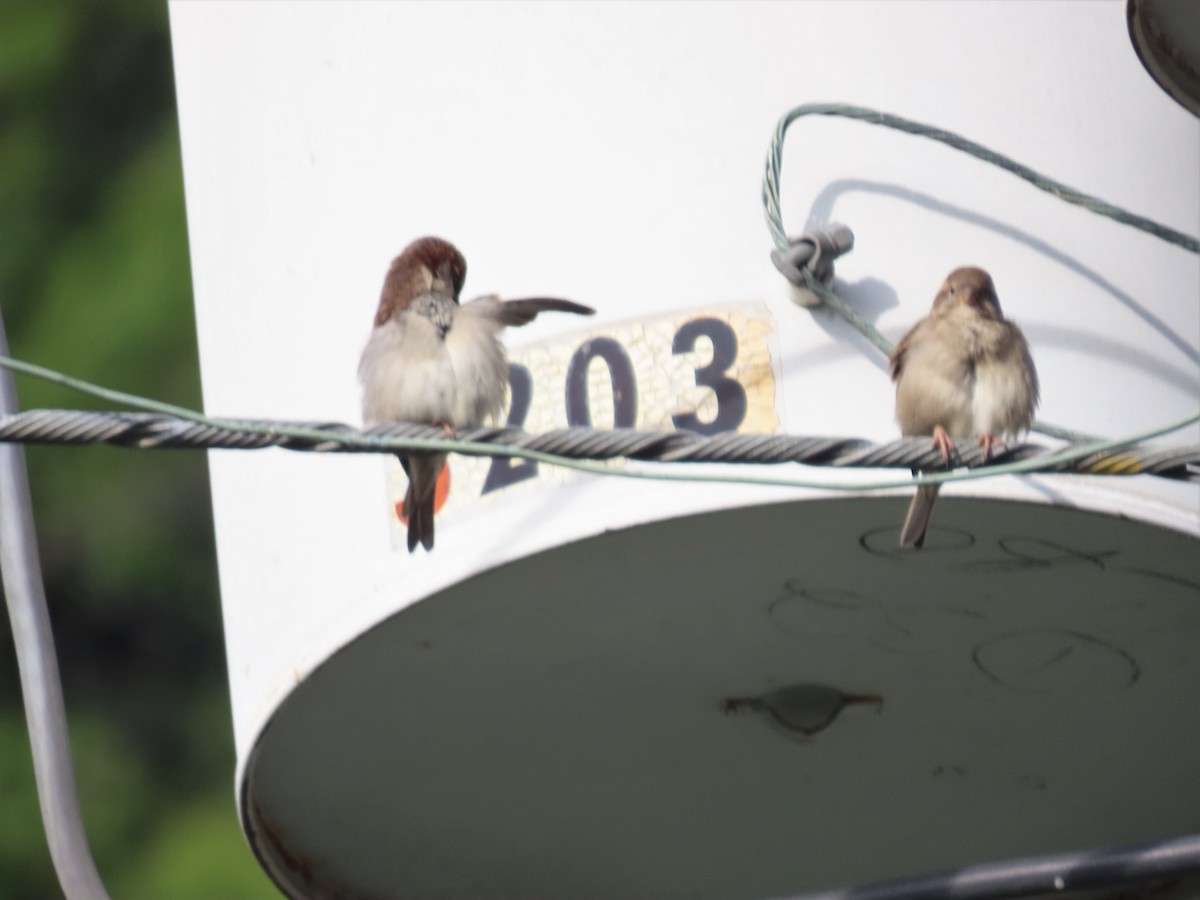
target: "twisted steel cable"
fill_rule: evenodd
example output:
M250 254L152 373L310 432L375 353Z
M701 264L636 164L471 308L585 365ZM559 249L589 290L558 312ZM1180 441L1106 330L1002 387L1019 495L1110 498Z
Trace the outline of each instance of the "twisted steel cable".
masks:
M944 470L940 453L924 438L904 438L882 444L856 438L745 434L729 432L708 436L686 431L667 432L626 429L600 430L576 427L532 434L514 428L484 427L461 430L455 438L462 442L537 452L574 460L603 461L621 459L662 462L772 464L794 463L840 468ZM74 411L41 409L0 417L0 442L77 445L103 443L138 449L200 448L250 450L277 447L295 451L331 453L389 453L401 448L376 439L437 441L445 439L441 427L411 423L392 423L364 432L342 423L256 420L224 420L219 423L199 422L159 413ZM1102 475L1145 474L1200 483L1200 445L1167 447L1140 445L1099 452L1080 459L1058 460L1061 450L1024 442L1010 444L984 462L981 447L963 446L955 465L975 467L1048 458L1045 466L1033 471ZM489 455L486 448L457 450L468 455Z

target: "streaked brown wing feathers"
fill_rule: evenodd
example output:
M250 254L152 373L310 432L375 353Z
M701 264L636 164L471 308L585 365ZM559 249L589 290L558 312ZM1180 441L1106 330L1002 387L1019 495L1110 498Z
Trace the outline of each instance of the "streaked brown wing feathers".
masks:
M524 298L499 302L494 311L495 318L504 326L519 326L529 323L540 313L549 311L570 313L582 315L593 315L595 310L587 306L570 301L556 298Z

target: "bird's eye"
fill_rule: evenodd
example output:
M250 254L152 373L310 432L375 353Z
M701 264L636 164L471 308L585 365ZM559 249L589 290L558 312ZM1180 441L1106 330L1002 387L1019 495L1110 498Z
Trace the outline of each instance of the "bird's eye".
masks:
M952 296L954 296L957 290L955 286L951 285L948 289L948 293Z

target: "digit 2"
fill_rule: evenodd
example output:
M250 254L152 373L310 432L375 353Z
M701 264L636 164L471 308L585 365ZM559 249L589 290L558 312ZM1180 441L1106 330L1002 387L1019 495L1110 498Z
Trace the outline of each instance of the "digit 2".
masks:
M485 494L520 482L535 477L537 473L537 461L504 457L494 457L491 463L481 493ZM508 373L511 392L511 401L506 425L523 428L531 403L532 387L532 375L525 366L518 364L509 364Z

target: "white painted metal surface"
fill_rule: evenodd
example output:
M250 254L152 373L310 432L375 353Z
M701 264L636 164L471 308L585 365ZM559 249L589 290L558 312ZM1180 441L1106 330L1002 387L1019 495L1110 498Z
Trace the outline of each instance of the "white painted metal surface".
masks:
M1199 825L1200 799L1166 782L1200 751L1195 691L1200 500L1196 487L1151 480L1045 477L974 482L945 490L924 555L890 556L907 497L828 500L814 491L670 484L547 474L478 498L487 464L457 468L433 553L412 555L394 546L388 461L272 452L210 454L243 815L251 842L277 881L295 896L345 890L356 896L763 896L1028 852L1146 839ZM171 11L206 410L221 415L357 422L356 367L388 261L412 238L432 232L455 241L469 260L466 294L556 294L596 306L595 321L545 317L507 340L534 383L529 428L565 424L568 368L586 339L615 340L635 370L638 425L667 428L679 400L706 398L687 376L708 364L708 335L678 355L671 342L690 318L720 319L761 356L747 376L748 429L887 438L896 435L884 363L838 320L796 308L773 266L758 192L768 140L780 114L817 99L871 106L958 132L1063 181L1191 234L1200 233L1200 127L1147 77L1129 44L1119 3L372 4L172 3ZM838 263L839 290L894 339L926 311L943 276L958 264L984 265L1031 343L1042 381L1044 420L1112 437L1182 418L1200 404L1200 272L1194 255L1051 198L995 169L927 141L848 121L803 120L792 128L783 164L784 217L790 231L838 220L855 230L856 249ZM882 709L852 708L803 746L751 717L724 717L720 701L797 681L883 694ZM591 420L602 428L616 416L603 365L587 369ZM1001 684L981 656L994 667L1050 666L1055 687ZM1049 700L1111 675L1124 694L1115 720L1099 688L1080 702ZM769 611L789 596L806 623L790 638ZM916 642L897 667L895 640ZM820 470L805 477L878 479Z

